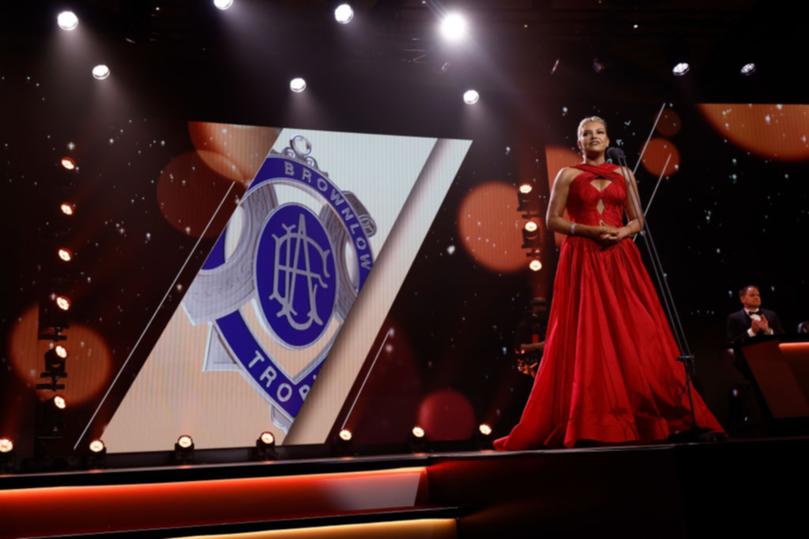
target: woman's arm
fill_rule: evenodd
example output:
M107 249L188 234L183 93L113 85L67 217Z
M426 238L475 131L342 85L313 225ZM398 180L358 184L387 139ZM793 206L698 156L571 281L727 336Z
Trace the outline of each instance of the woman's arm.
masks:
M644 225L644 219L640 204L636 181L633 172L626 167L622 167L621 172L626 180L627 194L625 205L625 210L628 220L627 224L618 229L617 239L621 239L639 233L642 229Z

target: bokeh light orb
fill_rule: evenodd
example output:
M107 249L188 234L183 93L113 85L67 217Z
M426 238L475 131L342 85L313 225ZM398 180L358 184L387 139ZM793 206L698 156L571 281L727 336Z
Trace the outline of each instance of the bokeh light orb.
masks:
M502 182L488 182L471 190L460 205L458 216L458 232L466 251L481 265L496 272L512 272L524 269L525 255L522 249L522 216L517 211L517 189L512 185Z

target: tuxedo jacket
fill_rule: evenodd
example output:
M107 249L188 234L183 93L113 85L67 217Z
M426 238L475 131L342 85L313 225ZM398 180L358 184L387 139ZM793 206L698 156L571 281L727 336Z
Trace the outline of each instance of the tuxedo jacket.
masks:
M744 340L750 338L746 331L752 326L752 318L746 313L744 309L732 313L727 317L726 334L728 341ZM772 310L761 308L760 311L767 319L770 327L775 334L785 333L777 314Z

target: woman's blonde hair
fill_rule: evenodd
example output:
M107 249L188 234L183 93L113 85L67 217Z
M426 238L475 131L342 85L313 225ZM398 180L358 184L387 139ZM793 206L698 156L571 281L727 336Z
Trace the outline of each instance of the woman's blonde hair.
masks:
M577 138L580 138L582 134L584 125L588 123L596 122L603 124L606 131L607 129L607 125L606 121L602 118L598 116L592 116L582 119L580 122L577 129Z

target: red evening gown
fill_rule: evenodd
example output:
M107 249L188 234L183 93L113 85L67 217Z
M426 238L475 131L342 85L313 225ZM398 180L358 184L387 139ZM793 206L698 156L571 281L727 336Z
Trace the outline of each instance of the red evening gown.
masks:
M543 357L530 395L520 420L509 435L494 441L495 449L514 450L544 447L572 447L580 441L595 441L607 443L641 442L665 439L673 433L692 427L683 364L677 361L679 351L651 280L643 264L636 244L629 237L606 249L587 237L567 236L562 244L554 284L554 291ZM615 165L605 163L599 166L577 165L581 172L570 184L567 207L571 221L585 225L598 225L600 221L615 227L622 226L627 191L625 181ZM724 431L692 386L693 403L699 426L717 432ZM591 182L597 178L612 180L601 191Z

